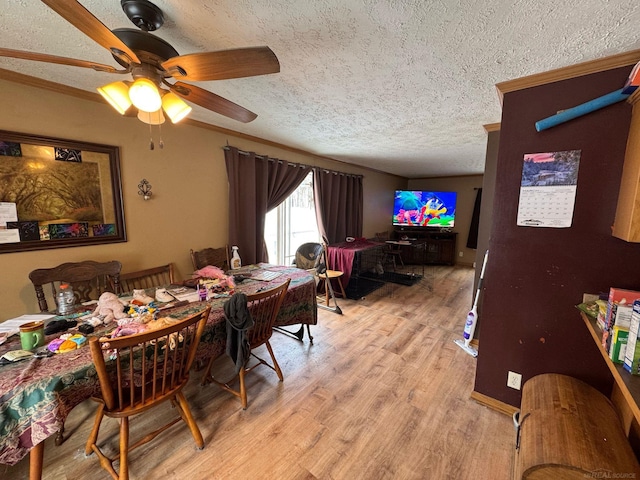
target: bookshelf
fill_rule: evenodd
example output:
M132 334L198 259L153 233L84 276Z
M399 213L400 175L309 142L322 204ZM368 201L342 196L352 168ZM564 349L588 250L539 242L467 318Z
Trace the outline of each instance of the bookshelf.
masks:
M602 331L596 324L596 320L591 318L583 312L579 312L597 346L613 377L614 383L610 397L610 399L616 410L631 444L636 456L640 456L640 409L638 405L640 401L640 376L632 375L623 368L621 364L617 364L611 361L601 342L602 335Z

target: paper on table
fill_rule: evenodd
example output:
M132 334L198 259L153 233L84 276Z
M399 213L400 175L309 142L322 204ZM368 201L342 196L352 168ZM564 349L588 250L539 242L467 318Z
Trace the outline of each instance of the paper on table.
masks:
M57 316L53 314L25 314L25 315L4 321L5 322L0 322L0 333L4 332L10 335L19 333L19 328L22 324L35 321L43 321Z
M199 301L199 295L198 291L184 287L173 289L169 289L167 290L170 294L176 298L181 301L195 302Z

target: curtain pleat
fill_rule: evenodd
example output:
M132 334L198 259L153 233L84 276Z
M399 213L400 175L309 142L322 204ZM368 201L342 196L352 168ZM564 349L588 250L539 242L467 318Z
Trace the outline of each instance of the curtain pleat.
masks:
M330 244L344 241L349 236L357 238L362 236L363 224L363 187L362 176L342 174L314 168L314 198L319 231L326 242Z
M268 261L268 254L264 238L265 215L268 211L276 207L296 189L308 174L308 170L302 166L279 160L257 155L253 152L241 153L237 147L228 147L225 151L225 161L229 183L229 245L238 245L243 263L248 264Z

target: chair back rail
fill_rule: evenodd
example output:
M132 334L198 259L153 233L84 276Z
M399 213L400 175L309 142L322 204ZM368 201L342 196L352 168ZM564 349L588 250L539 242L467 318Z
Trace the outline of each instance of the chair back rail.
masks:
M289 279L279 286L269 290L247 296L247 307L253 318L254 322L254 326L247 331L247 336L252 349L257 347L267 342L271 336L273 327L281 305L291 280Z
M57 309L57 295L60 283L69 283L73 288L76 302L83 302L98 299L100 295L106 291L110 291L117 294L121 292L120 285L120 277L121 263L117 261L99 262L88 260L88 261L64 263L56 267L37 269L30 272L29 277L34 287L39 307L41 312L49 312L49 307L43 286L49 284L54 303Z
M147 289L162 286L172 285L175 282L173 263L134 272L122 273L119 278L122 292L129 292L135 289Z
M171 398L184 387L189 378L189 371L195 358L196 351L210 311L210 306L202 311L168 326L148 332L116 338L90 338L89 343L93 360L98 374L102 398L105 404L106 414L114 417L127 416L143 411L160 402Z
M195 251L192 248L190 251L193 267L196 271L209 265L215 266L225 271L230 269L229 247L227 246L216 248L206 248L201 250Z

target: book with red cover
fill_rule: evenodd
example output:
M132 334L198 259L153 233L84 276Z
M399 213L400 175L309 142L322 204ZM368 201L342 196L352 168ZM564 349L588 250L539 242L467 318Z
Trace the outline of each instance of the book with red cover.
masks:
M615 310L614 306L619 305L627 305L632 306L634 301L640 298L640 291L631 290L611 287L609 293L605 321L605 325L603 331L602 346L608 351L607 346L609 338L614 322L615 318L614 319Z

